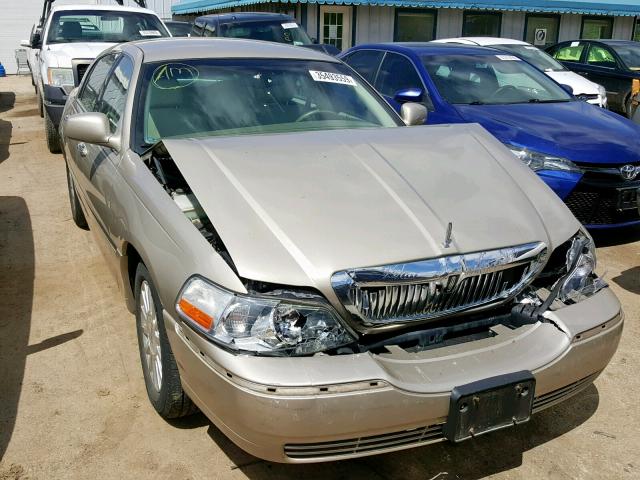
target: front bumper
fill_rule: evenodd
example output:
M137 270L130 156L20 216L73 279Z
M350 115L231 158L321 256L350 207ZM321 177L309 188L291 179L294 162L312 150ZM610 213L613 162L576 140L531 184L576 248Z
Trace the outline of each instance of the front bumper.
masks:
M236 444L255 456L276 462L299 463L336 460L389 452L444 440L441 428L447 417L451 390L456 386L493 376L528 369L537 378L535 412L561 401L588 386L605 367L616 350L623 328L623 315L616 297L606 288L586 301L548 314L552 322L526 326L515 330L495 327L496 337L417 353L391 348L389 354L360 354L344 356L317 355L312 357L280 358L233 355L213 345L165 313L165 324L185 389L202 411Z

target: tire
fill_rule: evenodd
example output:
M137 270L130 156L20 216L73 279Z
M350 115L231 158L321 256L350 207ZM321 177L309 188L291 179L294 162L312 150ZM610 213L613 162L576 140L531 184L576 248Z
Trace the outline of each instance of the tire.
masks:
M66 168L68 191L71 212L74 223L80 228L85 230L89 230L88 225L76 192L75 185L70 173L68 166Z
M46 140L48 149L52 153L61 153L60 137L58 131L45 109L44 113L45 129Z
M43 101L40 95L37 90L37 86L36 88L36 91L38 104L38 108L40 117L43 118L44 116L44 106Z
M630 119L633 117L632 101L632 97L630 93L625 99L624 107L625 109L625 116Z
M137 332L141 363L148 397L151 403L160 416L166 419L173 419L191 415L199 410L183 390L177 365L168 340L162 316L162 306L156 290L146 267L141 262L137 268L135 278L135 296ZM159 357L159 363L155 362Z

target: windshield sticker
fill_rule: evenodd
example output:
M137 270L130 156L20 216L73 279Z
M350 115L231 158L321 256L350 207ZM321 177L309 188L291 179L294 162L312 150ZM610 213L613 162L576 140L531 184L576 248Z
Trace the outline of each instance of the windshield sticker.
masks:
M161 36L161 33L157 30L140 30L139 33L142 36L146 36L157 37Z
M323 82L341 84L353 86L357 85L355 81L352 76L337 73L309 70L309 72L314 81L319 82Z
M577 47L581 44L580 43L579 41L573 41L572 43L571 41L570 47Z
M186 64L176 63L168 63L159 66L155 69L152 75L152 82L154 86L160 89L169 90L183 88L189 86L197 80L199 76L199 71L194 67Z
M521 60L517 57L512 55L496 55L497 58L504 61L517 61Z
M532 46L526 46L523 48L530 50L538 50L538 47Z
M288 22L290 23L282 23L281 25L283 29L293 29L298 28L298 27L297 23L293 22Z

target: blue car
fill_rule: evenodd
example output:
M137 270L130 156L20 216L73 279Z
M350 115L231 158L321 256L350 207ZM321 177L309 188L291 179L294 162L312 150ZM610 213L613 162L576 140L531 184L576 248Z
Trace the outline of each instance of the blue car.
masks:
M565 202L579 220L590 229L609 228L640 224L640 127L625 118L577 99L570 92L570 87L559 85L542 72L518 57L492 48L463 45L429 43L362 44L345 52L341 58L378 90L394 108L399 109L404 102L422 102L428 109L427 124L459 123L479 123L501 141L520 159L532 168Z

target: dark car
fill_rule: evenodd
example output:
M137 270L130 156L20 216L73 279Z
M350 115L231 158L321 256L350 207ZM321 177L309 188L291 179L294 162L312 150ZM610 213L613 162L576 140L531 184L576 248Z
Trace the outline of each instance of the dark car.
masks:
M632 96L640 91L640 42L621 40L576 40L559 43L547 49L547 53L573 71L604 87L607 92L609 108L631 117L632 112Z
M425 124L478 123L500 140L511 152L539 175L566 203L578 219L590 229L618 227L640 223L640 142L640 128L622 116L579 100L542 72L518 57L493 48L455 44L427 43L360 44L339 56L375 87L393 107L399 110L404 102L422 102L429 111Z
M170 20L172 21L164 21L165 25L168 29L173 37L186 37L190 36L193 24L189 22L181 21L176 21Z
M191 37L226 37L259 40L283 43L309 48L336 56L340 51L334 46L314 43L305 30L292 16L282 14L263 12L258 13L252 12L214 14L196 17L191 32Z

